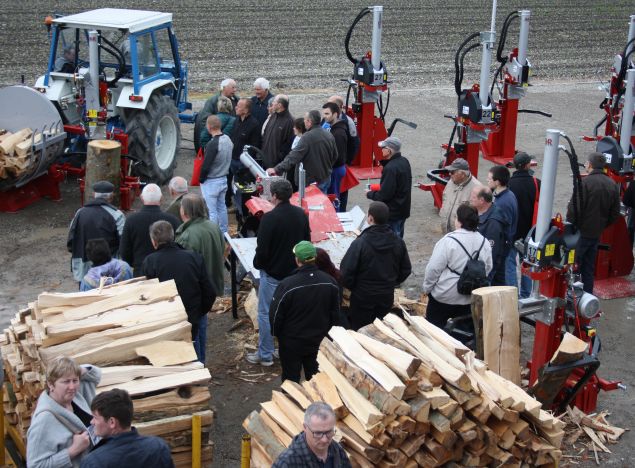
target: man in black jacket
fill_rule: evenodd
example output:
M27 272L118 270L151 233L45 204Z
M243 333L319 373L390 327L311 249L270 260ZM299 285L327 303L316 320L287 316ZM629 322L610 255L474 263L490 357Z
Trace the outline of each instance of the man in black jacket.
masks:
M174 242L174 231L170 223L166 221L157 221L150 226L150 236L155 252L146 257L142 266L142 272L148 279L157 278L161 281L174 280L180 297L185 308L189 321L192 326L192 340L196 340L198 336L198 324L202 316L207 314L215 300L216 294L208 276L203 257L199 254L185 249Z
M287 95L277 95L272 100L273 111L263 131L262 138L263 166L266 169L273 167L285 158L290 149L294 138L293 125L293 117L288 109L289 105L289 100Z
M333 163L330 186L328 190L328 194L335 194L338 199L337 207L339 212L340 184L346 173L346 168L345 164L347 159L349 135L347 122L340 119L340 109L336 103L328 102L322 106L323 110L323 115L325 123L330 127L330 131L335 140L338 155L336 161Z
M93 264L88 259L85 247L88 240L102 238L108 242L112 256L117 256L125 220L124 214L111 204L115 187L109 181L100 181L93 184L94 200L89 201L75 213L69 229L67 241L67 248L71 255L71 269L74 278L79 284Z
M349 318L352 329L356 330L373 322L375 318L382 318L388 313L392 306L395 287L404 281L411 273L411 265L405 242L393 232L388 224L389 214L389 207L384 202L371 202L368 211L367 220L369 225L351 245L345 255L340 266L340 270L343 286L351 291Z
M571 199L568 206L567 215L567 221L575 224L580 231L581 236L576 249L576 258L584 285L583 290L589 293L593 293L595 263L599 239L603 230L617 220L620 215L620 201L619 186L604 173L606 162L605 156L601 153L595 152L590 154L585 165L588 175L583 178L581 187L582 205L577 207L577 216L574 206L576 200Z
M480 185L473 187L470 198L470 204L478 211L479 219L478 232L489 241L492 251L492 262L493 266L488 276L491 286L505 286L505 265L506 223L504 218L497 207L493 202L493 194L489 187Z
M280 281L290 275L296 268L295 258L293 252L293 247L302 240L310 240L310 232L309 221L303 210L288 203L293 191L291 185L287 180L279 180L271 183L272 202L275 208L262 217L258 231L256 251L253 262L254 267L260 269L260 279L258 289L258 309L259 339L258 350L253 353L247 354L246 358L249 362L270 367L273 363L274 346L269 317L270 305L275 291Z
M175 231L181 223L176 217L168 213L162 211L160 207L162 196L162 192L158 185L154 184L148 184L144 188L141 194L141 199L143 203L141 210L128 216L124 226L120 246L120 254L122 259L132 266L135 277L141 276L141 267L146 256L153 252L154 250L149 233L149 229L152 224L157 221L162 220L168 221L172 226Z
M400 154L401 142L398 138L392 136L379 143L384 159L381 163L383 167L379 191L367 191L366 195L368 199L384 202L390 210L388 225L397 235L403 238L405 221L410 215L412 176L409 161Z
M226 196L226 205L231 206L232 190L232 180L244 167L240 161L240 157L246 144L260 149L261 145L261 132L260 134L261 124L251 115L252 101L246 97L239 100L235 110L237 118L234 124L230 137L233 144L232 159L230 166L230 172L228 175L228 190ZM237 203L235 208L239 209L239 204Z
M540 180L533 176L530 171L531 162L531 158L526 152L519 152L514 157L513 162L516 170L512 175L509 181L508 186L509 190L516 196L518 207L518 221L515 235L513 240L525 239L529 231L534 224L534 219L537 214L537 203L539 199L540 187ZM519 294L520 298L525 298L529 297L531 293L532 283L531 279L525 275L521 275L520 288Z
M278 337L280 360L282 368L281 380L290 380L299 383L303 368L305 380L309 380L318 371L317 355L320 343L332 326L339 325L340 303L339 287L333 277L319 269L316 264L317 251L310 241L302 241L294 246L293 251L298 269L291 275L281 281L275 291L269 311L272 335Z

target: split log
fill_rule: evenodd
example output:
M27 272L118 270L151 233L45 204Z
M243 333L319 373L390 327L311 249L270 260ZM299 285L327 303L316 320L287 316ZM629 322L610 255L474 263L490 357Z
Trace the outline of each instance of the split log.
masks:
M102 393L117 388L125 390L132 396L139 395L156 391L188 385L201 384L207 384L212 379L208 368L203 368L175 374L148 378L139 380L135 380L125 383L121 383L97 388L97 393Z
M201 369L205 366L197 361L180 366L175 366L159 367L144 365L123 366L107 367L102 369L102 375L98 387L102 387L126 382L140 378L154 377L173 374L197 369Z
M32 129L26 128L13 133L0 141L0 150L7 155L11 156L13 154L15 146L19 143L30 137L32 134Z
M322 372L317 372L309 383L313 386L320 397L320 400L330 405L335 413L337 418L340 419L344 418L348 414L348 410L338 395L337 389L326 373Z
M293 439L291 435L284 431L264 410L259 413L263 423L271 430L281 443L282 445L287 447L291 444Z
M365 442L353 431L345 424L338 425L338 429L342 434L342 444L352 450L358 453L375 465L377 463L385 456L383 451L371 446Z
M257 411L252 411L245 421L243 423L243 427L252 435L252 443L254 439L263 447L264 453L271 456L273 462L286 449L279 441L275 435L263 421Z
M305 411L311 403L303 387L295 382L289 380L285 380L281 386L282 389Z
M355 331L349 330L348 333L352 336L374 357L382 361L395 372L404 379L408 379L414 376L421 364L421 360L393 346L386 344Z
M140 434L148 436L160 436L174 432L191 430L192 426L192 414L178 416L147 422L135 423L134 425ZM201 416L201 424L203 427L212 425L214 414L210 409L206 411L197 413L194 414Z
M304 415L303 411L290 400L282 393L274 390L272 393L272 401L283 411L286 416L293 424L297 430L296 434L303 430Z
M298 428L286 415L278 406L275 402L271 401L259 403L261 406L264 413L269 417L291 438L303 431L303 427ZM272 432L276 433L276 430L269 425ZM276 434L277 438L281 440L280 436Z

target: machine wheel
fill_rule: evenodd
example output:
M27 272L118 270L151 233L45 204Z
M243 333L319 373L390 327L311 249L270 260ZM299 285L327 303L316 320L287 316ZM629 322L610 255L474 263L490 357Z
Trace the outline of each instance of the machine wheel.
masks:
M131 110L126 121L126 131L129 137L128 154L134 162L134 172L143 179L161 184L166 183L172 177L181 140L180 123L174 102L167 96L154 93L151 97L145 110Z

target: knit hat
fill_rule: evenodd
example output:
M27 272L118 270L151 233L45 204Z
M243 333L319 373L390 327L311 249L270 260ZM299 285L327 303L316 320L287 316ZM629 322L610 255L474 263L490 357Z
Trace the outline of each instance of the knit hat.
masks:
M302 262L306 262L311 261L316 259L317 254L315 246L311 242L307 241L302 241L294 245L293 252L298 260Z
M114 186L111 182L105 181L102 180L95 183L92 187L94 192L97 193L109 194L114 192Z

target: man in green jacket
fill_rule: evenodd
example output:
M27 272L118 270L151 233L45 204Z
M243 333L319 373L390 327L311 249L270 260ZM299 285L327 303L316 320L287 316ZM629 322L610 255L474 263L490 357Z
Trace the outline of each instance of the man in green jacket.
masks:
M224 260L224 243L223 236L218 225L209 220L205 202L201 196L196 194L187 194L182 198L180 212L183 223L176 231L176 242L185 248L197 252L203 256L208 275L215 291L216 297L224 295L224 274L223 270ZM207 325L207 313L201 317L199 325L199 334L197 354L204 364L205 358L206 335Z

